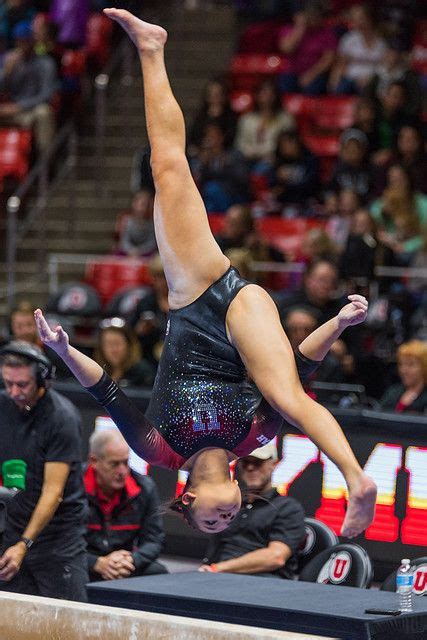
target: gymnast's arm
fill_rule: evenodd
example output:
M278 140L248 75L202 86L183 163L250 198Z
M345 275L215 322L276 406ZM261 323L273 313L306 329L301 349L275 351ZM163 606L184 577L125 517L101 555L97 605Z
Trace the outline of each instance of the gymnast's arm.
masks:
M317 368L330 350L333 344L340 336L346 328L353 326L362 322L366 319L368 307L368 301L362 296L354 294L347 297L351 301L341 309L337 316L326 322L314 331L299 345L296 357L298 371L302 380ZM315 362L318 365L304 375L300 366L299 359Z
M106 410L119 428L130 447L148 463L169 468L179 468L183 461L170 447L158 431L148 421L143 414L130 400L110 377L103 370L96 362L70 345L67 333L59 325L54 329L50 328L41 311L37 309L34 315L41 340L58 354L78 380Z

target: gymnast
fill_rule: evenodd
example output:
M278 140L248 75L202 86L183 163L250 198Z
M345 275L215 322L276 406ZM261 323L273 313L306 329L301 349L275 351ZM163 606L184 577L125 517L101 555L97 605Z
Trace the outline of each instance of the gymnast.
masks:
M170 309L163 353L145 417L95 362L71 346L63 327L50 328L39 308L34 312L41 340L59 355L79 381L106 409L132 448L150 464L176 469L182 468L190 472L184 492L175 505L189 523L203 531L223 531L236 515L241 505L241 494L237 482L230 479L229 462L268 442L281 430L284 419L301 429L341 470L348 486L349 500L341 535L354 538L372 522L376 496L376 485L361 469L339 425L328 411L309 397L302 388L293 352L283 330L275 304L265 290L242 279L220 250L211 232L203 202L191 175L185 154L185 126L182 113L172 93L164 62L164 48L168 34L163 28L142 21L127 11L110 8L104 12L123 27L138 49L143 75L146 123L151 150L151 167L156 190L154 216L156 237L168 284ZM366 315L367 301L359 296L350 296L350 302L340 313L306 339L296 356L301 376L315 369L345 327L362 321Z

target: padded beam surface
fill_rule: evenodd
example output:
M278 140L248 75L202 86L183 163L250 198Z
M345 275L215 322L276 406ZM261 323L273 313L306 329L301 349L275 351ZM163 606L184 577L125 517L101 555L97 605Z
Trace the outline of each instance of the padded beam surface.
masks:
M140 612L96 605L76 603L47 598L0 592L0 638L10 640L173 640L316 640L318 636L301 635L296 633L244 627L236 625L144 612Z

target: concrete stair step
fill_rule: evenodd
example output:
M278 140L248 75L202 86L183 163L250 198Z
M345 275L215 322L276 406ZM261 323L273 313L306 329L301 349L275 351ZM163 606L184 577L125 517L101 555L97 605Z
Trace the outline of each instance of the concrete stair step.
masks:
M102 254L110 252L112 243L111 238L105 238L101 236L89 238L50 238L43 244L43 248L46 254L51 253L91 253ZM26 238L19 243L19 253L22 259L39 249L40 244L37 238Z

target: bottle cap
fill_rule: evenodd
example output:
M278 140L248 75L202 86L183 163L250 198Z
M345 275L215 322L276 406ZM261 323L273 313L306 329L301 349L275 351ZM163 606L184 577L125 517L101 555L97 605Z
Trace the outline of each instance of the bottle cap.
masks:
M405 558L403 559L402 559L401 563L404 564L410 564L410 559Z

